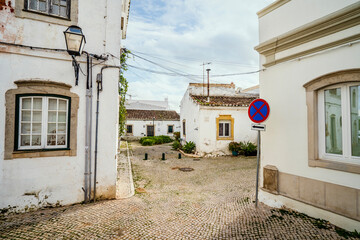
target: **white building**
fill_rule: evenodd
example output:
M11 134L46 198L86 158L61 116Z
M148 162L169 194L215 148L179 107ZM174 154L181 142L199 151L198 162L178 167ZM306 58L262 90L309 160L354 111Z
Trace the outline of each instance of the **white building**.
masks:
M360 136L359 132L360 108L359 92L360 88L360 2L356 0L339 1L335 0L278 0L258 13L260 26L260 45L255 48L261 54L260 63L262 68L267 70L260 73L260 96L268 101L271 111L269 118L266 122L266 132L262 132L261 175L262 189L260 193L260 200L269 205L278 207L284 205L314 217L324 219L349 230L360 230Z
M130 99L126 100L125 105L126 109L141 110L169 110L168 98L164 98L166 99L164 101L148 100L134 100Z
M180 126L179 115L176 111L164 110L145 110L131 109L127 109L126 134L126 136L133 136L137 138L147 136L157 136L162 135L173 136L174 132L180 132Z
M197 153L201 155L224 155L229 154L228 146L231 141L247 141L256 142L256 132L251 130L251 122L248 116L248 107L251 102L259 96L256 94L249 94L236 92L234 84L210 84L209 101L203 94L204 86L207 94L207 84L190 83L182 99L180 107L180 119L182 128L181 133L181 137L184 143L190 141L195 142Z
M0 12L0 69L1 73L0 104L0 193L0 209L18 211L45 206L73 204L92 198L94 190L95 122L95 97L90 101L86 101L86 94L96 96L97 87L95 77L105 65L111 65L116 68L103 69L103 90L100 94L100 106L98 141L96 198L115 198L117 173L116 162L118 132L118 91L120 43L125 36L130 0L121 1L113 0L94 2L83 0L62 1L4 0ZM83 73L79 74L78 86L75 85L74 70L71 57L66 51L64 32L70 25L80 26L86 38L85 50L89 55L90 67L87 72L87 59L86 54L76 58ZM98 60L95 55L109 56L109 61ZM86 102L90 103L91 108L86 109Z

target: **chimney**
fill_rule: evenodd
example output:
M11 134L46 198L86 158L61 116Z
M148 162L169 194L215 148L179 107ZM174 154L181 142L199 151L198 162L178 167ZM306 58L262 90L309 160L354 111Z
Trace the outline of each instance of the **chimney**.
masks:
M211 69L206 69L207 73L208 82L207 83L207 102L210 102L209 92L210 90L209 75L209 73Z

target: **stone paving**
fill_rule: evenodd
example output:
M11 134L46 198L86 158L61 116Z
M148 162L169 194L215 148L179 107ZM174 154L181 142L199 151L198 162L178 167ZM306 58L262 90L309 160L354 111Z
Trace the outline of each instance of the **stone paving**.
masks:
M314 219L301 214L284 209L273 209L261 204L257 210L254 206L255 172L256 158L227 157L215 158L206 158L196 161L190 158L177 159L177 152L171 151L169 146L141 147L133 143L132 147L133 153L132 162L134 182L137 193L131 198L120 200L105 201L84 205L78 205L48 209L22 214L0 215L0 238L17 239L346 239L337 233L341 231L325 221ZM178 169L183 167L189 167L195 170L190 172L183 172ZM160 161L162 151L166 153L167 161ZM149 154L149 161L143 161L145 151Z

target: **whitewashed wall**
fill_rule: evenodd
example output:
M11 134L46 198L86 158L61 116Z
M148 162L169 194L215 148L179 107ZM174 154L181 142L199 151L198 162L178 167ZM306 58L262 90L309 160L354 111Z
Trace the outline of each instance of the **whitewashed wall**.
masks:
M83 201L84 172L85 160L85 100L86 78L80 72L79 86L74 86L74 72L71 62L71 58L67 53L35 50L13 47L8 47L0 45L0 69L1 73L0 106L0 209L11 207L20 210L42 206L58 204L64 205ZM5 104L5 92L9 89L17 88L13 81L34 78L59 82L72 85L71 91L77 94L80 98L78 114L77 153L76 157L53 157L4 160ZM118 121L118 70L114 69L104 70L104 90L100 95L98 171L98 194L107 197L115 189L116 179L116 153ZM120 22L121 1L111 0L104 2L79 0L78 25L83 29L87 42L84 50L97 54L109 52L116 56L120 55L120 41L121 37ZM63 31L68 27L34 20L17 18L9 9L0 11L0 22L5 25L6 30L0 33L0 41L41 47L66 49ZM93 102L93 135L92 150L94 150L95 122L95 96ZM93 86L95 87L95 75L100 72L101 64L93 68L94 79ZM85 58L78 58L81 62L81 69L86 70ZM119 60L113 59L108 64L116 64ZM96 97L96 87L93 92Z
M199 105L195 104L191 97L189 95L189 88L184 95L180 105L180 119L181 129L180 134L183 144L187 141L191 141L198 145L199 137L198 131L199 127ZM186 122L186 127L185 125L186 133L184 136L183 132L183 123L184 119Z
M180 121L154 121L155 129L155 136L163 135L172 136L173 136L173 133L168 133L168 125L173 125L173 131L178 133L181 129L180 128ZM133 132L132 136L139 137L141 137L146 136L147 132L147 125L153 125L153 121L151 120L147 121L137 120L127 120L126 123L128 125L132 125L133 127Z
M245 107L230 108L224 107L209 107L201 106L199 116L199 138L197 146L197 151L201 154L212 154L227 155L232 153L228 150L228 146L230 142L234 141L238 142L243 141L248 141L252 142L256 144L257 135L256 131L251 130L251 122L248 116L247 109L249 108ZM216 119L221 115L231 115L232 118L234 118L234 140L216 140L217 132L217 128Z
M267 165L275 165L280 172L287 173L308 178L358 189L360 189L360 179L358 174L308 166L308 140L306 94L303 85L308 82L323 75L342 70L359 68L360 58L360 43L353 44L318 53L314 55L290 61L270 67L260 73L260 97L266 99L270 106L271 112L266 124L266 131L262 132L261 157L261 168ZM288 3L260 19L260 44L264 41L323 16L357 1L333 1L323 0L315 2L308 0L296 0ZM352 224L350 220L345 218L307 205L260 191L260 200L270 205L278 206L284 203L306 213L316 217L325 217L345 227ZM357 26L314 41L293 49L286 50L281 53L283 58L295 51L303 51L315 45L325 44L354 33L359 33L359 27ZM261 65L266 61L261 55ZM264 179L260 170L261 175L260 184Z

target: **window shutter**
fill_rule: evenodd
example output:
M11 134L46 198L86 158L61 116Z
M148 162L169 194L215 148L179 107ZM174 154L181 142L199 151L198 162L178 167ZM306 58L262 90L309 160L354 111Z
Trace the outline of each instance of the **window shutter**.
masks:
M71 0L67 0L67 15L68 19L71 19L71 14L70 16L71 12Z

